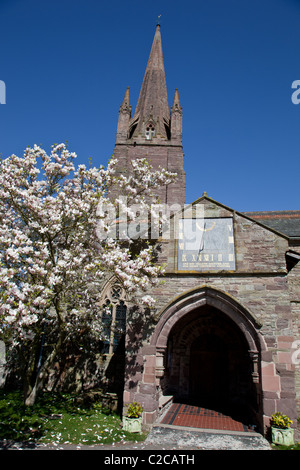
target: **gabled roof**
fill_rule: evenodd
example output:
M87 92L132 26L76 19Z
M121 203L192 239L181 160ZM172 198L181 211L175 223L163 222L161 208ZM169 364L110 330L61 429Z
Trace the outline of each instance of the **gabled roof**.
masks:
M230 212L238 215L248 219L260 226L266 229L271 231L277 235L287 239L289 239L291 235L285 232L280 230L274 226L273 227L272 221L268 226L264 218L257 217L253 217L252 214L256 215L257 214L263 214L262 212L258 213L259 212L239 212L207 196L205 191L202 196L193 202L187 205L182 211L187 210L188 208L200 203L206 200ZM300 221L300 211L286 211L286 215L294 212L298 214L297 217L295 213L295 220L299 225ZM276 214L281 214L281 212L277 212ZM269 212L264 214L270 214ZM175 215L178 216L178 213ZM280 220L280 218L277 219Z

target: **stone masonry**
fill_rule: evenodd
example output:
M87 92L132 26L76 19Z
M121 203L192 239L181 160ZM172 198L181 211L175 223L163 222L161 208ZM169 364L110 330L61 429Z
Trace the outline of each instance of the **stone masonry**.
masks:
M180 210L172 217L170 235L158 241L158 262L167 266L162 282L150 292L156 300L155 311L139 311L138 304L128 310L126 334L124 405L136 400L144 406L143 420L146 425L153 424L166 405L177 395L192 399L192 390L199 390L199 394L222 397L222 393L234 411L237 403L248 405L260 431L265 432L273 412L282 411L295 421L300 408L300 331L300 213L240 213L205 195L185 208L184 215ZM185 174L183 166L182 127L182 111L177 88L174 95L173 104L169 112L160 29L157 25L137 105L133 116L128 87L120 108L114 156L118 159L117 173L130 175L132 159L146 158L155 169L160 166L177 173L177 181L158 192L161 203L185 207ZM188 218L190 226L198 223L197 248L182 237L180 220ZM197 219L195 208L202 208L202 219Z
M157 287L153 293L157 300L155 320L150 326L146 321L140 330L138 342L134 343L135 373L128 374L124 396L126 402L136 400L141 402L145 408L144 419L145 423L153 423L158 416L160 405L164 400L163 380L165 371L167 349L166 345L167 337L163 340L159 335L169 333L178 320L182 302L190 297L189 310L194 310L197 300L192 294L205 290L218 294L203 297L204 303L212 303L211 297L218 297L219 307L221 311L232 316L245 335L251 337L249 353L253 355L253 375L258 384L261 419L268 426L270 415L276 411L282 411L295 420L296 416L295 366L292 362L292 344L299 333L293 317L298 315L291 303L290 290L296 286L289 283L289 276L297 278L296 273L287 273L286 254L288 250L288 238L204 196L195 203L204 205L206 217L229 217L233 219L236 263L235 272L178 272L176 255L178 240L161 240L162 248L160 262L167 264L166 274L161 287ZM127 344L128 352L133 346L131 333L131 341ZM242 323L237 313L239 310L244 318ZM231 305L232 315L226 306L227 302ZM170 315L172 308L175 313ZM169 329L164 326L170 324Z

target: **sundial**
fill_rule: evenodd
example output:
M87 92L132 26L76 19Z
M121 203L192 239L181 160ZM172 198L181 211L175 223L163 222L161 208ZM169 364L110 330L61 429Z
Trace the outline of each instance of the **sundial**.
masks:
M225 218L186 218L178 220L178 236L177 269L180 271L212 271L235 270L235 254L233 224L233 219L229 217Z

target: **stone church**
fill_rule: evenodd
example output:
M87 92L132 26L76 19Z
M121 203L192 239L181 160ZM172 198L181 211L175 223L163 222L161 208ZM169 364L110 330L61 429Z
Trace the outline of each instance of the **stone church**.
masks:
M212 409L224 409L230 412L239 410L243 420L254 423L263 434L273 412L281 411L297 422L300 408L300 211L240 213L202 193L196 202L185 205L185 177L182 138L182 110L178 89L174 92L173 105L169 108L160 29L157 25L136 109L132 112L129 88L120 107L114 155L118 160L118 171L123 174L129 171L131 160L146 157L155 169L159 165L177 173L177 180L159 192L160 200L167 205L178 204L186 210L176 212L172 219L174 237L159 240L160 250L158 262L167 264L163 284L150 293L156 298L155 312L150 321L146 316L126 322L126 299L120 287L112 281L107 284L104 295L113 307L113 320L125 329L125 360L119 362L120 370L124 367L123 403L140 402L144 408L143 421L146 426L153 424L170 402L196 403ZM106 345L106 354L111 358L117 353L119 336Z

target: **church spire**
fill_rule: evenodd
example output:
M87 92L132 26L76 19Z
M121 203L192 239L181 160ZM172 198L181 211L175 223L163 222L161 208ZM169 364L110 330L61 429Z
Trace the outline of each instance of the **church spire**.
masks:
M154 136L158 138L168 139L170 130L170 118L163 56L161 38L160 25L157 24L155 34L142 85L134 116L131 123L131 135L134 137L142 136L151 141Z
M160 25L158 24L156 29L137 104L133 117L131 111L129 88L127 89L119 111L118 125L114 155L118 162L116 168L116 174L129 175L132 170L131 161L145 157L154 169L163 168L177 174L176 181L165 187L157 189L156 195L162 203L183 205L185 200L185 173L183 167L182 129L182 110L177 89L176 88L171 111L169 108L161 39Z

